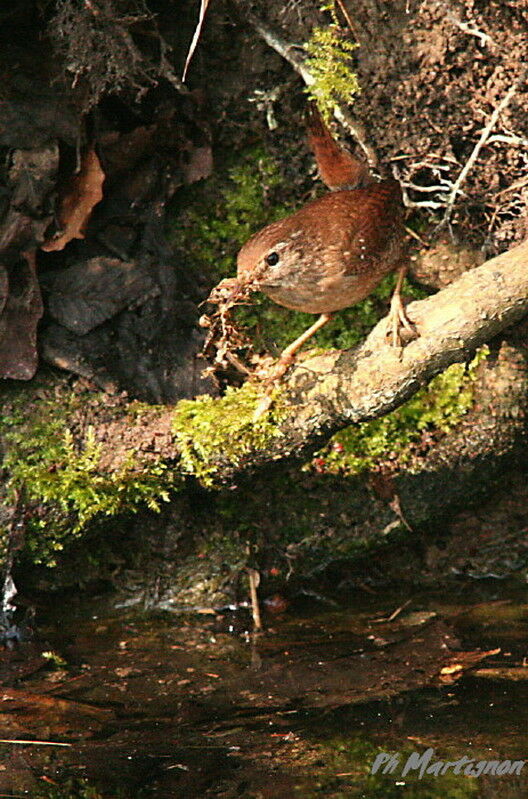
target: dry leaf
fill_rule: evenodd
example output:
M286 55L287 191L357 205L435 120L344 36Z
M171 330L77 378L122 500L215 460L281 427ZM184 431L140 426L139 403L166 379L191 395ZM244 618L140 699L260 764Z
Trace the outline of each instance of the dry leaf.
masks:
M95 150L91 148L83 155L80 172L73 177L70 184L61 199L58 215L58 221L61 229L57 235L42 245L41 249L48 252L62 250L68 242L75 238L82 239L84 235L85 229L94 207L103 197L102 188L105 176Z
M465 672L471 669L479 662L489 657L500 653L500 648L486 651L480 651L458 652L450 663L446 664L440 671L438 675L438 680L441 684L448 685L452 684L458 680Z

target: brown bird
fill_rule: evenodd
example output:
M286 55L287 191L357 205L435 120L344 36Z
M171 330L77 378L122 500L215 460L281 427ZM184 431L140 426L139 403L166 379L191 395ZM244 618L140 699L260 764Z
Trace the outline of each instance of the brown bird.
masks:
M316 322L295 341L284 350L273 372L273 379L277 379L286 371L298 349L318 330L330 320L333 313L355 304L369 295L387 273L399 267L401 271L391 305L390 332L394 344L399 343L399 329L402 325L412 331L401 304L400 290L405 270L403 212L401 191L398 182L392 179L378 181L370 175L367 166L339 146L313 107L308 116L309 142L315 154L321 179L334 191L305 205L298 211L258 232L240 250L237 261L237 279L225 281L221 285L234 298L240 290L249 288L261 291L279 304L291 309L320 315Z

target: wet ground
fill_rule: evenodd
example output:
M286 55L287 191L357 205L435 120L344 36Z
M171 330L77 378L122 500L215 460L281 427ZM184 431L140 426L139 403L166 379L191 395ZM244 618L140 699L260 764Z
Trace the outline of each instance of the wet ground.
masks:
M0 661L2 707L0 755L0 797L47 797L75 799L168 799L174 797L251 797L269 799L288 797L450 797L527 797L528 791L528 608L525 590L508 591L503 583L453 586L440 595L358 597L344 607L313 601L266 618L266 633L252 636L246 610L185 615L140 615L113 608L108 598L79 602L64 598L38 610L36 639L3 652ZM486 762L479 777L469 762L458 763L464 757ZM451 762L442 776L440 760ZM376 774L371 773L375 763L383 763Z

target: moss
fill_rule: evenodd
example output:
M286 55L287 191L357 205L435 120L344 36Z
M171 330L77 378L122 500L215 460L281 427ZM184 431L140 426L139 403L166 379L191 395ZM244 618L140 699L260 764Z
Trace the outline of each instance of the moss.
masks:
M210 178L200 185L180 192L179 197L179 211L169 224L169 236L175 247L181 250L193 265L206 271L212 284L233 274L236 253L248 238L261 227L283 217L293 209L292 203L281 202L277 195L283 181L279 166L262 147L251 147L233 157Z
M69 387L41 393L40 398L29 402L25 391L19 390L0 419L0 436L7 446L3 465L7 479L6 502L22 501L27 510L27 547L34 562L55 565L55 554L95 522L121 513L134 512L145 506L157 511L161 502L169 501L169 490L175 486L175 477L165 463L145 460L133 449L117 470L106 472L100 468L102 448L96 441L93 428L83 429L79 423L84 405L89 402L93 406L99 402L104 409L105 397L91 394L89 398L71 391Z
M388 274L371 295L360 303L336 313L330 322L309 341L312 348L333 349L348 349L358 346L381 318L387 314L396 279L396 274ZM256 294L251 297L251 305L237 310L236 317L239 323L249 330L257 349L278 353L299 336L313 323L315 318L312 314L297 312L278 306L262 295ZM407 282L404 289L405 297L411 300L423 298L427 293Z
M91 428L82 426L85 410L97 425L96 405L104 408L109 398L79 394L66 387L40 393L40 398L29 401L23 389L8 403L0 421L0 437L6 442L4 501L7 505L19 498L26 509L27 547L33 562L54 565L57 552L103 520L147 507L157 511L182 478L162 461L149 460L132 450L117 471L105 471L100 467L101 449ZM433 438L454 428L472 405L477 363L486 355L483 349L469 367L454 364L402 407L383 418L340 431L313 461L317 469L346 477L376 468L383 462L408 468L425 435ZM180 472L196 476L205 486L215 486L217 470L226 462L242 468L256 450L268 447L281 434L278 423L285 417L279 394L275 399L273 412L253 423L253 414L262 394L259 387L248 383L240 389L229 389L221 400L205 397L179 403L173 414L173 432L176 446L181 453ZM295 495L295 477L286 492L289 513L283 505L281 513L290 519L289 530L282 530L280 546L310 539L314 516L319 515L300 488L300 496ZM237 534L259 530L259 508L236 493L221 502L226 526L230 511L235 515ZM133 418L154 413L158 409L135 402L129 407L112 409L112 418L123 412ZM271 494L282 499L285 485L275 488L270 484Z
M370 773L377 756L387 752L387 746L379 746L364 737L353 737L341 733L335 734L313 747L313 757L317 756L318 774L309 787L302 783L300 787L304 799L315 799L322 796L330 796L334 799L367 796L371 799L399 799L402 795L402 785L404 785L404 795L410 799L439 799L448 796L452 799L471 799L479 795L477 778L456 773L451 770L440 776L426 773L422 775L417 771L410 771L403 780L397 781L409 757L417 747L405 746L395 753L398 765L394 771L383 774L383 766L374 774ZM446 761L457 761L461 756L453 750L444 754L435 752L432 762L442 759ZM418 754L423 754L425 747Z
M358 425L353 425L335 435L332 440L316 457L315 463L319 469L348 474L356 474L376 468L382 462L391 461L399 466L407 465L424 434L435 435L451 431L473 405L474 385L478 365L488 354L488 348L483 346L470 364L454 364L435 378L402 406L386 416Z
M173 423L174 436L180 455L180 466L184 472L195 476L206 486L212 486L219 465L224 459L235 466L242 466L244 461L256 450L267 447L272 440L281 434L277 424L282 416L279 399L275 393L273 411L254 422L253 417L262 395L261 390L253 384L246 384L240 389L228 388L225 395L218 400L205 395L195 400L181 401L175 411Z
M358 45L346 40L338 25L332 24L327 27L314 29L309 40L304 46L308 56L305 63L306 68L311 74L314 80L313 84L307 88L307 93L317 104L324 118L328 120L331 116L336 105L350 103L354 95L361 91L356 75L351 68L351 56Z

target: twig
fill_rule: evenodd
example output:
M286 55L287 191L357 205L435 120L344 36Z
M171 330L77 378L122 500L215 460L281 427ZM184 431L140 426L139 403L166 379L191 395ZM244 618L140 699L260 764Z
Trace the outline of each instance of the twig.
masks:
M262 629L262 624L257 590L260 582L260 574L256 569L250 568L248 570L250 594L251 608L255 632L260 632Z
M510 186L500 191L495 195L495 199L503 195L522 188L528 183L528 176L519 179Z
M171 64L167 57L167 52L170 48L160 33L159 36L160 58L159 71L173 87L181 94L189 94L189 90L175 73Z
M513 84L491 115L488 123L482 131L479 139L453 186L447 201L444 215L436 230L444 226L448 223L461 186L474 165L482 148L486 143L501 114L509 104L516 92L522 76L521 76Z
M287 41L274 29L250 12L246 18L252 26L260 35L268 45L283 57L301 77L307 86L313 85L315 81L312 75L305 65L305 58L294 51L302 50L301 46ZM362 124L352 116L351 112L335 105L334 116L355 139L366 155L371 168L376 168L379 160L373 147L367 143L365 130Z
M307 86L313 85L315 81L313 77L304 65L304 58L293 51L302 49L300 45L296 45L286 40L274 29L253 14L248 12L247 19L254 29L257 31L267 44L286 60L302 78Z
M488 139L488 144L495 143L495 142L502 143L510 144L514 146L519 146L528 147L528 139L518 136L514 134L511 135L495 134Z
M19 745L36 745L53 746L70 747L73 745L70 743L59 742L51 741L33 740L17 739L0 739L0 743L14 744Z
M423 186L407 181L404 184L406 188L410 188L415 191L423 193L440 192L448 192L453 184L447 182L442 185Z
M495 44L495 42L491 36L478 29L472 23L461 21L453 12L450 7L450 3L439 0L436 5L444 10L448 20L466 34L474 36L479 39L482 45Z
M420 237L418 233L407 226L404 226L405 230L407 233L409 235L420 243L420 244L425 247L429 247L426 241L421 237Z
M406 208L429 208L433 210L437 210L444 207L444 203L431 200L415 201L410 198L407 189L408 184L403 180L397 167L393 162L392 167L392 172L394 177L400 184L402 193L403 203Z
M492 37L467 23L460 20L452 13L448 13L447 18L457 27L466 34L474 36L480 40L482 45L485 46L489 44L495 44L495 43Z
M358 36L357 31L350 14L343 0L335 0L336 3L344 17L347 24L353 34L357 40Z
M186 59L182 76L182 82L185 82L188 69L192 58L200 37L206 13L210 0L201 0L198 22L196 26Z
M391 622L397 618L406 607L408 607L412 600L408 599L405 603L398 607L387 617L379 619L373 619L372 622L378 624Z

